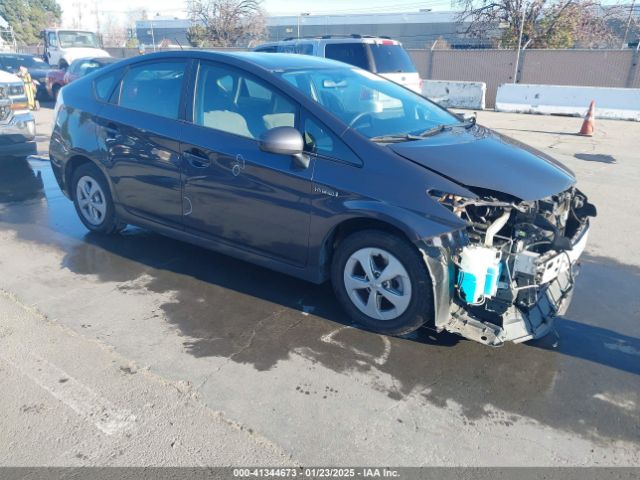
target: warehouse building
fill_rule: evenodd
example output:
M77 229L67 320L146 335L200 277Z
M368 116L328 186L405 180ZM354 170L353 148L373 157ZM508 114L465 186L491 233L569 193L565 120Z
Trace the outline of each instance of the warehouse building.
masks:
M277 16L268 18L267 23L268 41L275 41L300 36L348 35L353 34L381 36L386 36L399 40L408 48L430 48L436 40L453 48L486 48L491 46L491 40L471 38L464 33L467 25L457 22L457 12L441 12L421 11L419 12L336 15L321 15ZM176 45L188 45L186 33L191 24L190 20L160 17L155 18L136 22L136 36L141 43L147 45L160 44L164 41Z
M464 33L469 24L457 23L458 12L443 12L421 11L420 12L340 15L309 15L273 17L268 20L268 32L270 41L281 40L288 37L307 36L342 35L356 34L378 36L387 36L402 42L406 48L430 48L436 40L445 42L452 48L486 48L491 46L491 40L471 38Z

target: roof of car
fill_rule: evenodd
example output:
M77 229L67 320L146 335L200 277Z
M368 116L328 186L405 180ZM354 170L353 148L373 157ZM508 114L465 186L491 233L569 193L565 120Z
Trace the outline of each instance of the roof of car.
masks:
M284 53L244 52L233 52L227 54L242 60L250 62L270 71L281 70L308 69L339 67L345 67L344 63L320 57L307 55Z
M345 65L344 63L316 56L282 53L246 52L224 52L212 50L185 50L183 51L171 51L157 52L127 59L132 62L139 60L146 59L150 60L154 58L181 57L193 58L196 57L208 57L214 60L220 60L224 58L233 59L270 71L298 70L309 69L336 68L354 68Z

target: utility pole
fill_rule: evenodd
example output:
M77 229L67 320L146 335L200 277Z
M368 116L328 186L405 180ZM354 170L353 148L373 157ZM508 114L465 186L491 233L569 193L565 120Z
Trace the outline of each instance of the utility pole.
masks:
M304 16L309 16L312 14L308 12L301 12L303 13L299 13L297 17L297 38L300 38L301 21L301 17Z
M631 6L630 7L629 14L626 27L621 46L621 49L624 49L627 39L633 15L636 0L632 0Z
M523 29L525 20L526 12L526 1L523 0L522 10L520 23L519 27L519 31L518 42L516 48L517 48L513 79L513 84L517 83L517 79L520 61L521 49L522 40L523 36Z
M154 31L153 19L151 19L150 22L152 42L153 44L153 50L155 53L156 49L156 45Z

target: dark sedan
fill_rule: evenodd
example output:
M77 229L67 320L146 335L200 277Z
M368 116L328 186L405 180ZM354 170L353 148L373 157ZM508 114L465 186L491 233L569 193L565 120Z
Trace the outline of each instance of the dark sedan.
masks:
M0 69L11 73L16 74L21 66L25 67L28 71L32 79L37 82L37 94L38 98L46 98L45 85L47 74L52 68L40 56L28 54L4 53L0 53Z
M163 52L124 61L83 78L64 88L58 99L50 150L51 164L62 190L75 204L80 219L89 230L105 234L117 233L130 223L203 246L316 283L331 279L337 298L350 318L364 327L387 334L406 334L424 325L456 333L487 345L526 341L548 333L553 317L567 309L575 283L574 267L585 246L594 208L577 188L571 171L546 155L453 114L413 92L372 73L341 63L306 55L198 52Z

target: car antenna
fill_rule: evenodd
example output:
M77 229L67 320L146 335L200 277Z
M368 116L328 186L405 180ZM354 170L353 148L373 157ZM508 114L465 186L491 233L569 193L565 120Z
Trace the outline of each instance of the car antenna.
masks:
M182 51L184 50L183 46L181 44L177 39L178 38L174 37L174 40L178 45Z

